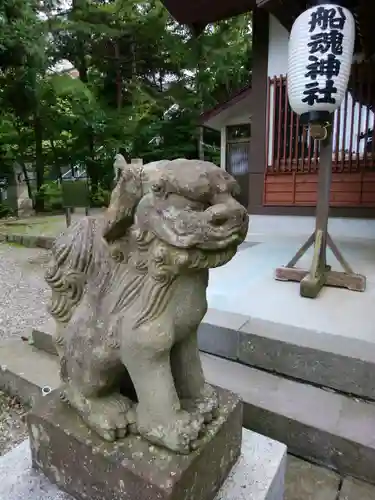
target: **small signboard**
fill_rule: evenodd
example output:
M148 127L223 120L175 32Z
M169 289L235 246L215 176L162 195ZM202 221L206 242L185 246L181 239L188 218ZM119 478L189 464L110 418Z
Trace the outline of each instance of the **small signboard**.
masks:
M90 190L88 180L89 179L80 177L62 181L62 195L63 205L65 209L66 219L66 223L69 227L71 223L71 208L85 208L86 214L87 216L89 212L90 200Z
M88 182L86 178L80 178L78 179L64 180L62 183L62 190L63 206L66 208L85 208L89 207L90 203L90 193L89 186Z

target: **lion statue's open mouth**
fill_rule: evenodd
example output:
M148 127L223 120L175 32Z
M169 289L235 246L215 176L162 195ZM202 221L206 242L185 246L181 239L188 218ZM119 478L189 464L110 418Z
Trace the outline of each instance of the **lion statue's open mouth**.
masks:
M215 392L204 380L197 345L197 329L207 310L206 291L208 280L208 269L225 264L234 256L248 229L248 213L234 198L238 187L234 179L212 163L192 160L157 161L144 166L125 165L113 193L108 210L101 216L84 218L57 239L53 247L51 263L45 277L52 290L51 312L57 323L56 343L61 363L61 377L64 383L63 397L75 408L87 424L105 439L110 441L123 437L129 432L139 432L146 440L186 454L218 404ZM129 377L137 395L137 401L120 388Z

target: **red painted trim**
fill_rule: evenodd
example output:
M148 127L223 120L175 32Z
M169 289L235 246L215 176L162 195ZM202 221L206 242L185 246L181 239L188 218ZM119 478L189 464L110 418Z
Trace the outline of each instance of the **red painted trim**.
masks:
M313 207L316 205L318 193L318 173L305 174L301 174L293 172L284 174L269 174L266 179L265 184L265 189L264 206L273 207ZM375 208L375 173L362 171L361 172L335 173L332 174L332 182L330 192L330 207L338 207L347 208L348 212L346 216L351 216L349 210L359 208Z

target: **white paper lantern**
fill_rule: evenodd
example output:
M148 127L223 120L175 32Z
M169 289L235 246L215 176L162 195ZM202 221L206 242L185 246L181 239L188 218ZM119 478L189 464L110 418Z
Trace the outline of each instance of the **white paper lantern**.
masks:
M355 36L355 24L354 17L348 9L332 3L324 3L311 8L302 13L295 22L290 33L288 56L288 95L290 104L293 111L302 116L308 113L316 115L316 111L322 116L332 113L339 108L345 96L349 80L353 56Z

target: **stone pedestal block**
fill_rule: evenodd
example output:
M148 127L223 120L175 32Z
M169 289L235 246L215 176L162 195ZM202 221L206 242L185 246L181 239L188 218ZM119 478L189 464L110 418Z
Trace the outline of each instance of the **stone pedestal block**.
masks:
M219 389L220 407L218 418L207 427L206 439L198 450L188 455L179 455L150 444L138 436L129 436L115 443L107 443L87 428L76 412L60 401L57 391L39 401L28 416L28 422L33 466L43 472L52 482L78 500L213 500L241 453L242 425L242 404L237 396Z
M286 461L286 447L282 444L248 430L243 430L242 453L240 458L231 471L227 479L214 500L284 500L284 481ZM72 496L60 490L41 473L31 467L30 450L29 440L26 440L10 452L0 458L0 473L1 499L12 500L74 500Z

